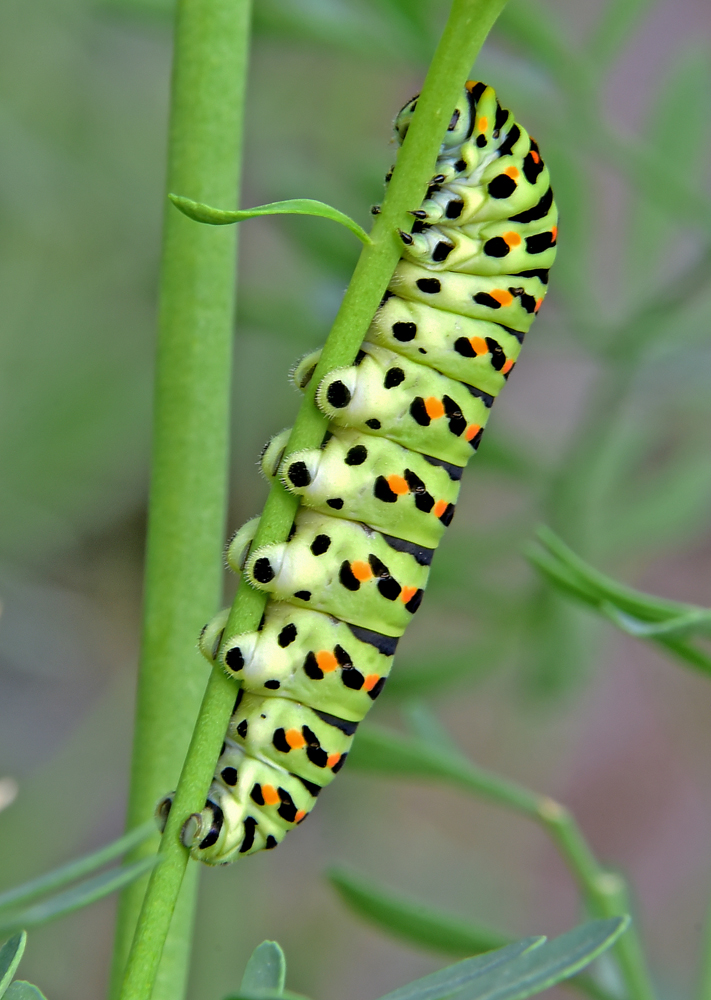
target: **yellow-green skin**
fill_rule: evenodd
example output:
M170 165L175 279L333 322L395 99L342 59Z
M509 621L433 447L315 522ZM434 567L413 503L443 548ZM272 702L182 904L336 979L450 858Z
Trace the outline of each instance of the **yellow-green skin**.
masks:
M262 456L263 471L303 499L288 541L251 551L257 520L249 521L235 536L228 550L229 565L270 596L258 631L225 637L220 662L242 684L205 809L186 822L182 836L193 857L215 865L277 844L312 808L318 793L343 766L356 728L386 682L397 641L420 604L434 551L454 513L462 470L477 448L493 402L516 362L521 344L546 294L548 271L556 255L557 215L547 172L536 145L483 83L468 83L451 120L432 183L410 234L402 232L403 255L353 366L331 372L317 387L315 399L331 425L322 447L283 456L288 430L271 441ZM222 641L228 612L223 612L202 632L201 650L212 662ZM309 384L319 353L301 361L293 376L300 389ZM400 142L404 138L417 98L399 113L394 126ZM169 795L158 807L163 822L172 801Z

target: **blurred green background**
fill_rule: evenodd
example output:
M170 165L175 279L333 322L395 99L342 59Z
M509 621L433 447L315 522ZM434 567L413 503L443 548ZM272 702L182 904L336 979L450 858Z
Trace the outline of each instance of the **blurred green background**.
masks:
M398 727L409 698L424 697L473 760L571 805L600 857L630 874L663 996L684 996L692 979L711 873L710 682L567 605L536 578L520 551L542 520L599 567L650 592L711 605L709 323L711 10L703 0L548 3L521 0L508 8L476 67L541 144L561 210L559 254L549 296L466 480L456 519L439 553L424 606L402 644L394 679L373 713L378 722ZM170 8L160 0L6 0L0 8L0 295L2 305L0 431L0 773L19 782L18 800L0 816L0 887L8 886L119 835L122 828L139 628L154 331L170 57ZM347 768L308 821L276 852L203 874L189 1000L212 1000L237 987L248 953L265 937L279 939L288 956L291 988L319 998L368 999L436 967L442 960L384 938L349 914L322 878L328 863L347 863L387 886L515 934L560 932L576 921L577 901L569 876L543 833L521 819L432 785L376 780ZM242 205L295 197L318 197L366 224L394 154L391 118L419 86L449 5L442 0L257 0ZM357 240L323 220L282 218L246 222L241 229L229 531L257 512L267 489L254 464L263 441L292 421L298 400L286 377L293 360L323 341L358 253ZM53 1000L88 1000L104 994L110 951L114 900L32 933L22 972Z

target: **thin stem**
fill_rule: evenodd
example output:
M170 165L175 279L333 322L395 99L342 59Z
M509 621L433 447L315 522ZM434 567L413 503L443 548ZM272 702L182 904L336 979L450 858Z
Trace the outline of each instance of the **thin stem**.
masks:
M703 950L701 958L701 967L698 986L696 993L697 1000L711 1000L711 907L709 907L706 917L706 922L704 936L702 943Z
M364 247L311 384L315 388L320 378L331 369L352 362L401 253L396 229L408 229L413 220L407 211L421 204L451 112L473 62L506 0L453 0L450 16L427 76L413 121L399 155L397 166L371 235L373 243ZM180 831L186 816L202 809L234 702L237 687L216 665L211 676L161 844L164 860L151 875L128 964L120 1000L149 1000L158 964L189 856L180 839ZM255 545L286 540L299 502L277 482L270 493L261 519ZM305 395L289 443L288 450L319 446L326 428L325 417L314 407L313 389ZM257 628L265 602L264 595L243 584L238 590L225 633L231 635ZM212 197L202 199L213 204L224 204L218 198ZM180 192L192 189L174 184L172 190Z
M206 672L196 648L196 634L219 606L227 485L230 376L237 230L197 226L166 201L160 293L154 417L153 466L149 510L143 633L127 825L130 830L152 816L158 798L176 785L205 686ZM166 187L230 208L237 204L251 0L179 0L176 13L171 111ZM123 893L118 918L112 976L113 996L117 995L146 886L145 878ZM170 954L188 956L197 869L182 904ZM183 994L188 962L183 958L162 968L158 997L176 1000ZM131 855L131 860L156 852L157 834Z

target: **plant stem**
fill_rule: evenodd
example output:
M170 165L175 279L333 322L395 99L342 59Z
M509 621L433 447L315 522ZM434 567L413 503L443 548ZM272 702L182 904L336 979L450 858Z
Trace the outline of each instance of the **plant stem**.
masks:
M450 16L431 65L414 118L398 157L397 166L371 235L372 241L362 252L318 366L302 404L288 446L288 451L320 445L327 422L313 403L313 392L321 377L331 369L352 363L401 253L397 229L409 229L414 219L407 212L422 202L451 113L473 62L506 0L453 0ZM179 837L186 816L202 809L235 699L236 686L216 665L211 676L160 847L164 860L151 874L127 968L120 1000L150 1000L157 967L189 856ZM299 502L277 483L271 488L254 545L285 541ZM238 590L224 635L256 629L267 598L243 583ZM224 200L175 185L171 190L220 206Z
M166 201L160 292L154 416L153 465L149 510L143 632L127 826L130 830L152 816L158 798L176 786L206 682L206 672L196 648L198 630L219 608L227 485L230 375L237 231L196 226ZM251 0L179 0L176 13L166 188L229 207L237 204ZM145 878L124 892L119 910L112 975L113 995L117 995L146 885ZM171 954L188 956L195 883L188 885ZM176 1000L184 993L187 961L169 963L162 969L160 996ZM156 852L157 834L133 853L131 860Z

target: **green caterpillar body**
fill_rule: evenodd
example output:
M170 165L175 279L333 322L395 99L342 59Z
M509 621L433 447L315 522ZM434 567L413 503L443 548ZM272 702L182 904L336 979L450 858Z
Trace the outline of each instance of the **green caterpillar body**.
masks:
M400 232L404 253L353 366L331 372L317 387L316 402L331 424L321 448L284 455L288 430L270 441L262 457L263 472L302 498L289 540L252 551L257 518L238 531L228 549L229 565L270 596L258 631L223 637L227 611L205 627L200 649L212 662L222 642L221 664L242 683L205 808L188 819L181 834L193 857L211 864L228 863L241 854L272 848L309 813L319 792L343 766L357 726L384 687L398 640L421 602L434 552L454 513L463 468L478 447L493 402L515 364L524 337L545 297L548 272L555 256L557 214L547 172L535 143L485 84L469 82L453 114L432 182L410 233ZM301 361L293 378L302 390L310 381L319 353ZM394 127L403 140L416 105L416 97L399 113ZM163 823L173 799L168 795L157 808Z

